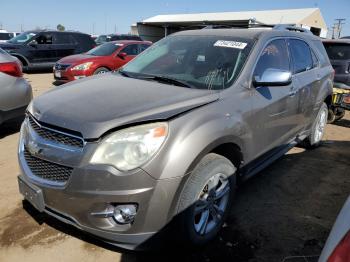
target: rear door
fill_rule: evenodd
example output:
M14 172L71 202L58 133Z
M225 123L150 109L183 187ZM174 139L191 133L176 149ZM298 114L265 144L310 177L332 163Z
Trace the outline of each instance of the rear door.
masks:
M298 114L298 121L301 129L305 129L309 127L310 123L312 123L314 114L314 109L316 102L317 96L319 92L321 85L321 78L318 72L319 66L318 59L315 54L310 47L305 41L298 39L289 39L288 42L290 52L292 60L293 84L298 91L297 95L299 99Z
M71 55L73 55L77 45L77 43L70 33L55 33L54 36L54 46L56 49L56 55L57 53L56 61L64 57Z
M299 125L298 114L298 101L299 97L293 83L285 86L260 86L252 88L252 92L253 122L254 120L252 138L254 142L257 157L271 150L288 143L295 135ZM266 70L276 69L288 71L291 70L289 53L286 40L282 38L278 38L269 42L263 49L261 53L254 71L253 77L261 77Z

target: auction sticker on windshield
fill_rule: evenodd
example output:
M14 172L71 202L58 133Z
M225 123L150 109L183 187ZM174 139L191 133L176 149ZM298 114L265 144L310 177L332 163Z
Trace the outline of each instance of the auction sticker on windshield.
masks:
M247 43L234 41L220 40L219 40L214 43L214 46L220 47L224 47L240 49L244 49L247 45Z

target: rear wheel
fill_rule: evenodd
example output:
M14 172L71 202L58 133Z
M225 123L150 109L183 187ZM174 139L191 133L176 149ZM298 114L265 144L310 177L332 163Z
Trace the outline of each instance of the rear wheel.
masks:
M108 72L111 71L107 68L105 67L101 67L97 69L96 69L93 74L95 75L99 74L103 74Z
M215 237L221 228L228 213L232 201L232 197L235 190L235 174L236 169L232 163L226 158L216 154L210 153L203 158L193 171L188 180L180 197L180 203L179 207L181 222L181 226L183 230L183 235L186 241L196 245L201 245L207 243Z
M312 126L310 135L301 143L304 147L309 148L314 148L320 145L322 139L324 134L326 124L327 124L328 109L327 104L323 103L318 113Z

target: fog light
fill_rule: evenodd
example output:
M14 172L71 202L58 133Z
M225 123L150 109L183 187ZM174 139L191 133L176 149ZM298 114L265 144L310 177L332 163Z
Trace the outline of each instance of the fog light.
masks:
M114 208L114 211L113 216L116 222L120 224L129 224L133 222L137 212L137 208L136 205L130 204L126 205L119 205Z

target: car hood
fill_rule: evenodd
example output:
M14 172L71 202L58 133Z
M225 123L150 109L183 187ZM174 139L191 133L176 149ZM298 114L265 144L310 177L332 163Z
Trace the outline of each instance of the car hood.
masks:
M93 56L85 54L76 54L78 55L73 55L65 57L59 60L57 63L68 64L74 64L82 62L89 61L97 60L100 58L97 56Z
M0 48L4 49L5 50L13 49L17 49L21 47L24 44L17 44L5 42L4 43L0 43Z
M85 139L95 139L100 137L109 130L133 123L149 121L165 120L172 117L187 111L214 101L218 99L219 95L218 91L202 90L186 88L149 81L123 77L116 73L107 73L107 74L95 76L76 81L51 90L33 100L32 105L28 108L29 112L33 115L41 122L78 132L82 134Z

